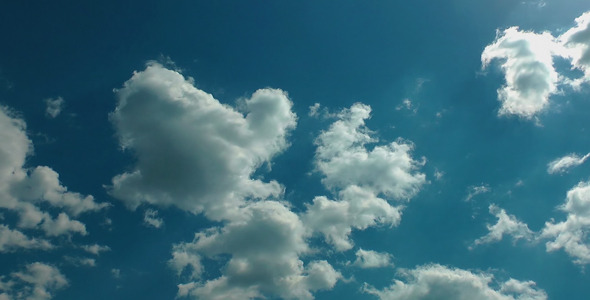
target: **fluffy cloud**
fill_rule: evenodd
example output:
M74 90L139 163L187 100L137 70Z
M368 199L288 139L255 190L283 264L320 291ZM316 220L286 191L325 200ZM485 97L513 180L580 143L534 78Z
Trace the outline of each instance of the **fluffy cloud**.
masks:
M555 159L548 164L547 172L550 174L563 173L574 167L578 166L582 164L590 157L590 152L582 157L574 153Z
M258 198L262 199L282 194L282 188L276 181L266 182L251 178L252 172L287 147L286 135L296 124L296 116L291 110L292 104L284 91L273 89L262 89L255 92L250 99L243 100L242 106L246 115L229 106L222 104L210 95L194 87L192 79L186 79L179 73L153 63L143 71L137 72L117 92L118 104L111 116L123 148L132 150L138 160L133 170L113 177L110 194L125 202L132 210L143 202L164 206L174 205L182 209L196 213L203 212L210 218L219 220L232 217L244 199Z
M393 256L388 253L380 253L375 251L359 249L355 254L357 259L351 265L356 266L362 268L376 268L393 266L392 260Z
M503 282L497 282L491 274L483 273L474 273L470 271L459 269L454 269L435 264L422 266L412 270L401 270L401 275L405 278L405 282L401 280L395 280L394 284L389 287L379 290L369 285L365 285L363 291L382 299L392 299L401 300L405 299L418 300L447 300L470 300L474 299L483 300L542 300L547 299L546 293L542 290L535 288L535 283L531 281L520 281L513 279Z
M499 220L493 225L486 225L489 232L488 234L474 241L475 246L476 245L484 244L496 242L502 240L504 235L508 235L512 236L513 240L516 241L520 239L532 240L535 234L529 229L528 225L520 221L513 215L508 215L505 210L494 205L490 205L489 208L490 213L494 215Z
M502 60L501 67L504 73L506 84L498 90L498 98L502 104L498 115L515 115L530 119L547 107L550 96L558 92L559 85L568 84L577 89L584 83L590 81L590 12L586 12L575 20L577 24L556 38L549 32L538 33L522 31L515 26L498 33L494 42L486 47L481 56L482 64L484 69L495 59ZM561 57L570 61L573 69L581 70L585 75L580 78L570 78L556 71L553 62L553 57Z
M81 246L82 249L87 252L93 254L97 256L101 254L99 253L110 251L111 249L110 247L103 245L94 244L92 245L85 245Z
M389 204L386 200L376 197L373 192L361 188L353 185L348 187L339 193L339 200L330 200L324 196L319 196L313 199L313 204L307 204L307 210L302 217L307 227L324 235L326 241L335 247L339 251L347 250L353 247L353 242L349 239L352 229L363 230L369 227L380 225L398 226L401 218L401 207L395 207Z
M573 86L578 88L581 83L590 81L590 12L586 12L575 20L577 25L567 31L558 38L561 43L567 48L567 55L571 58L573 67L583 71L585 76L583 77L572 81Z
M408 199L414 196L425 182L425 175L416 171L424 162L415 161L411 156L412 143L400 139L387 145L375 146L371 151L367 150L366 145L378 141L370 135L370 131L365 125L365 120L370 117L371 109L368 105L356 103L349 109L345 109L338 114L339 120L333 123L327 131L322 132L316 141L317 146L315 167L325 176L322 181L329 189L343 189L351 185L356 185L362 188L367 189L375 193L399 199Z
M43 239L31 238L28 237L20 231L11 229L5 225L0 225L0 252L12 252L22 248L23 249L42 249L44 250L53 248L52 244L46 240Z
M38 262L27 265L23 271L11 273L9 281L4 281L4 277L0 283L0 298L19 300L44 300L52 298L52 293L67 286L68 282L64 276L56 267Z
M516 27L511 27L498 34L495 41L484 49L481 58L484 70L493 59L502 59L501 67L505 74L506 85L498 90L498 98L501 102L500 115L516 115L527 118L531 118L545 108L549 101L549 97L556 92L559 81L559 76L553 65L553 55L563 52L553 36L547 32L540 34L521 31Z
M342 276L325 261L312 261L305 266L299 257L310 252L309 247L306 241L307 231L299 217L283 204L275 201L262 201L249 204L241 209L239 217L229 222L223 227L210 229L196 234L194 242L178 244L174 248L173 257L169 263L180 275L185 270L190 271L190 282L179 285L179 296L191 296L201 299L244 299L272 295L287 299L313 299L311 292L318 290L332 288ZM214 259L221 255L230 255L229 260L222 269L222 275L218 278L206 281L197 281L203 269L201 262L202 257Z
M93 196L84 196L78 193L68 191L60 182L58 173L46 166L40 166L33 168L24 168L26 156L32 154L33 144L26 134L26 125L24 121L14 116L12 112L3 106L0 110L0 155L0 208L15 211L19 216L18 226L22 228L32 228L39 227L51 236L66 234L73 232L87 234L84 225L76 220L72 220L64 211L54 218L48 213L41 210L38 205L42 204L66 210L70 215L75 216L88 211L96 211L107 207L108 203L95 203Z
M568 214L566 220L558 223L551 222L547 222L541 233L542 238L552 239L546 243L547 251L555 251L562 248L571 256L575 259L575 263L582 264L586 264L590 263L590 247L587 236L590 231L590 182L581 182L575 187L568 191L565 203L559 208Z
M58 97L54 99L49 98L44 100L44 101L46 105L46 116L50 118L56 118L61 112L63 108L63 106L65 102L62 97Z

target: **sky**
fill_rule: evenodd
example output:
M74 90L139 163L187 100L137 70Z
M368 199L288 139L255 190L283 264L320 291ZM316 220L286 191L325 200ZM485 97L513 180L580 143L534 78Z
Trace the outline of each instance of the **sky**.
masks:
M590 238L590 3L581 0L397 1L120 1L56 1L6 1L0 4L0 294L0 299L463 299L496 300L583 299L589 292Z

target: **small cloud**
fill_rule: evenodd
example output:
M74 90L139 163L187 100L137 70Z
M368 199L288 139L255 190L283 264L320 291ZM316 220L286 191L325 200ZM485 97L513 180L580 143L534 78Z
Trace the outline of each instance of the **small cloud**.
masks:
M573 168L582 164L590 157L590 152L582 157L577 154L573 153L554 160L549 163L547 171L549 174L566 173L569 169Z
M87 252L93 254L97 256L100 255L101 252L107 252L111 250L112 249L108 246L104 245L93 244L95 245L85 245L81 246L82 249Z
M470 186L468 189L468 194L465 200L465 201L469 201L474 197L480 194L486 193L491 191L490 187L486 184L481 184L483 185L475 186Z
M444 176L445 172L441 171L440 171L437 169L435 169L434 175L436 180L438 181L439 179L440 181L443 176Z
M63 98L62 97L58 97L54 99L50 98L44 100L44 101L46 105L46 116L50 118L56 118L61 112L63 108L65 102Z
M157 217L158 215L158 210L149 209L145 211L144 216L144 223L146 226L150 226L155 228L159 228L163 225L163 221L162 219Z
M319 112L320 107L321 107L320 103L314 103L314 105L310 106L309 105L309 109L308 116L313 117L318 117L320 113Z
M356 258L355 262L350 265L355 266L362 268L378 268L394 266L393 265L392 261L393 257L390 253L382 253L370 250L359 249L356 253Z
M112 269L111 270L111 275L116 279L120 279L121 277L121 273L120 269L114 268Z
M75 266L80 266L95 267L96 265L96 260L93 258L80 257L64 256L64 259L69 263Z

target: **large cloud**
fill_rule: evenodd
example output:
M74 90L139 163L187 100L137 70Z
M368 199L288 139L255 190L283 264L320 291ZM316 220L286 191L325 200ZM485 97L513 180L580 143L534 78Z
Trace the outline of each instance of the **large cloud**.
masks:
M244 100L243 106L246 116L229 106L222 104L210 95L194 87L192 79L186 79L179 73L152 62L144 71L137 72L117 92L118 104L111 116L123 148L132 150L138 161L132 170L114 177L110 192L113 196L122 200L131 208L135 208L143 202L164 206L173 205L195 213L205 211L209 218L217 219L230 218L244 199L251 198L265 199L270 196L278 196L283 189L276 181L266 182L251 178L252 172L287 147L286 135L296 124L296 116L291 110L292 104L284 91L273 89L262 89L255 92L250 99Z
M437 264L422 266L412 270L404 270L400 272L406 281L395 280L394 284L381 290L368 285L363 288L364 292L377 296L379 299L414 300L526 300L544 300L548 297L543 290L537 289L533 281L520 281L513 279L503 282L497 282L491 274L483 273L476 273L466 270L449 268Z
M323 176L322 182L329 189L337 193L339 199L331 200L324 196L315 197L312 204L308 204L303 218L307 226L313 231L323 234L327 242L331 244L340 252L354 247L349 237L353 229L361 230L378 225L397 226L401 218L401 206L392 206L385 198L393 198L399 200L407 200L414 196L425 182L425 175L416 170L425 163L411 157L412 143L400 139L389 144L376 146L371 150L366 149L368 144L378 142L371 136L371 132L365 125L365 120L370 117L371 107L357 102L348 109L344 109L336 115L338 119L327 130L322 132L315 141L317 146L315 161L316 168Z
M558 37L554 37L550 32L537 33L518 30L518 27L512 27L500 32L493 43L485 47L481 57L484 70L495 59L501 60L501 66L505 76L505 85L498 90L498 98L501 102L500 115L515 115L530 119L542 111L548 106L550 97L558 92L560 84L568 84L578 90L581 84L590 81L590 12L586 12L575 20L577 24ZM572 68L580 70L585 74L579 78L570 78L566 75L558 73L554 67L553 57L560 57L571 61Z
M567 192L566 202L559 208L568 214L566 220L558 223L551 222L547 222L541 233L542 238L552 239L552 241L546 242L547 251L554 251L563 248L568 254L574 258L576 263L581 264L586 264L590 263L590 244L587 237L590 232L590 182L582 182Z
M327 131L322 132L316 141L317 146L316 155L316 168L325 176L322 181L329 189L343 189L353 184L372 191L376 194L381 194L399 199L408 199L414 196L425 182L425 175L416 171L423 163L415 160L411 157L412 143L400 139L387 145L375 146L371 151L367 150L367 144L378 141L370 135L371 131L365 126L365 120L370 117L371 109L368 105L357 103L346 109L342 110L338 115L339 120L333 123Z
M517 115L527 118L531 118L546 107L549 101L549 97L556 92L560 77L553 67L553 56L561 50L551 33L538 34L531 32L524 32L515 27L511 27L498 34L495 41L490 45L486 46L481 56L483 67L486 68L492 60L497 59L503 60L501 67L505 74L506 85L498 90L498 98L501 102L500 115Z
M191 296L201 299L245 299L272 295L287 299L313 299L312 291L332 288L341 276L327 261L312 261L305 266L299 256L308 254L310 250L306 241L307 237L306 229L298 216L281 203L273 201L263 201L249 204L240 210L240 217L233 220L222 227L210 229L196 234L194 241L189 243L182 243L175 246L170 264L180 274L188 272L190 281L179 286L179 296ZM198 280L204 270L201 262L203 258L216 259L222 255L230 255L230 259L222 269L222 275L218 278L207 280Z

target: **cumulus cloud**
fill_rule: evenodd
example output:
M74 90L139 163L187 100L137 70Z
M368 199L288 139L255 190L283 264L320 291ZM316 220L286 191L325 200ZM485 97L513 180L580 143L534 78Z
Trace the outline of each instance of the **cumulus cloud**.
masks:
M144 212L144 223L147 227L148 226L156 228L160 228L163 225L164 221L160 218L156 217L158 216L158 210L148 209Z
M351 185L355 185L373 192L398 199L408 199L414 196L425 182L425 174L416 171L426 162L414 160L411 155L414 146L411 142L400 139L387 145L374 146L372 150L367 149L368 144L377 142L377 139L371 136L371 132L365 125L365 121L370 117L371 109L368 105L357 103L350 108L342 110L338 115L339 119L331 125L327 131L322 132L315 142L317 146L315 163L317 170L324 175L322 181L329 189L343 189Z
M488 234L476 240L473 244L477 245L491 243L501 241L504 235L508 235L512 236L513 240L516 241L521 239L530 240L534 239L534 233L529 229L528 225L520 221L513 215L508 215L505 210L498 207L493 204L489 206L489 212L495 216L498 219L495 225L486 225L489 232Z
M32 238L28 237L20 231L11 229L5 225L0 225L0 252L12 252L16 251L20 249L40 249L44 250L51 249L54 247L49 241L42 239Z
M574 87L579 87L582 83L590 81L590 12L586 12L579 17L575 19L576 25L557 38L567 48L567 55L571 58L573 67L578 69L584 72L584 77L576 79L571 81Z
M24 270L17 272L11 273L8 281L4 281L4 278L0 278L0 297L4 297L4 299L25 300L42 300L51 299L54 292L67 286L68 282L64 275L56 267L42 263L37 262L26 265Z
M573 153L563 157L555 159L548 164L547 171L550 174L562 173L566 172L570 169L582 164L590 157L590 153L587 154L581 157L577 154Z
M46 116L50 118L56 118L61 112L63 108L63 106L65 102L63 98L62 97L58 97L53 99L51 98L45 99L44 101L46 105Z
M245 99L242 106L246 115L227 105L222 104L212 96L194 87L192 79L187 79L177 72L152 62L144 71L137 72L116 92L118 99L117 107L110 117L116 129L122 147L135 153L136 163L133 170L115 176L109 189L111 195L123 201L129 208L134 209L144 202L164 206L173 205L196 214L204 211L209 218L218 219L230 218L245 199L263 199L281 194L283 189L276 181L264 182L250 177L263 163L268 163L272 157L284 150L288 145L285 137L296 124L296 116L291 110L292 104L284 91L273 89L262 89L255 92L249 99Z
M590 263L590 245L587 236L590 231L590 182L582 182L567 192L565 203L559 208L567 214L566 220L561 222L556 223L552 221L546 223L541 233L542 238L552 239L546 243L547 251L555 251L563 248L567 253L574 258L574 262L578 264L586 264Z
M393 285L380 290L366 284L363 289L364 292L375 296L380 299L413 300L425 300L429 299L446 300L456 299L467 300L475 299L482 300L547 300L547 295L543 290L536 288L534 281L519 281L515 279L510 279L505 282L498 282L491 273L475 273L470 271L433 264L419 267L411 270L401 270L400 274L406 281L395 280Z
M47 235L52 236L74 232L86 234L85 226L78 221L71 219L69 215L77 216L81 213L100 210L106 207L108 203L95 203L93 196L84 196L75 192L71 192L59 182L59 174L47 166L40 166L32 168L25 168L25 160L33 151L33 144L26 134L26 123L7 108L1 106L0 111L0 157L0 208L15 211L19 216L18 226L22 228L39 228L45 231ZM40 209L38 205L47 205L65 210L68 214L62 212L55 218L48 213Z
M366 269L369 268L378 268L394 266L392 261L393 257L390 253L382 253L370 250L359 249L355 254L356 260L351 265Z
M178 296L190 296L200 299L245 299L272 295L287 299L313 299L311 292L319 290L332 288L342 276L327 261L312 261L305 266L299 257L310 252L307 242L307 231L299 217L283 204L275 201L252 202L240 210L240 217L230 221L222 227L214 228L197 233L193 242L177 244L174 248L173 257L168 263L179 273L188 272L190 281L179 286ZM222 255L230 255L229 259L222 269L222 275L215 279L204 281L197 280L203 270L201 259L218 257Z
M559 76L553 65L553 55L562 53L561 47L556 42L554 37L548 31L541 34L522 31L515 26L498 33L495 41L484 49L481 58L484 70L494 58L502 60L501 66L505 76L506 85L498 89L498 100L502 103L498 115L515 115L527 118L531 118L545 108L549 101L549 97L556 92L559 81Z
M353 243L349 237L353 229L361 230L378 225L398 226L401 218L401 207L395 207L391 205L385 200L375 196L373 192L361 188L353 185L340 192L338 200L331 200L324 196L315 197L312 204L306 204L307 208L306 213L302 217L307 227L322 234L328 243L334 246L336 250L343 251L353 248Z
M531 119L547 107L551 96L559 92L559 85L566 84L578 89L582 83L590 82L590 12L586 12L574 20L577 24L558 37L554 37L550 32L538 33L523 31L516 27L511 27L503 31L499 31L494 42L486 47L482 53L481 57L483 69L487 68L492 61L497 59L501 61L501 65L505 78L505 85L498 90L498 98L502 104L498 115L514 115ZM560 57L570 61L573 69L581 70L584 74L581 78L570 78L563 74L559 74L554 67L553 57Z

